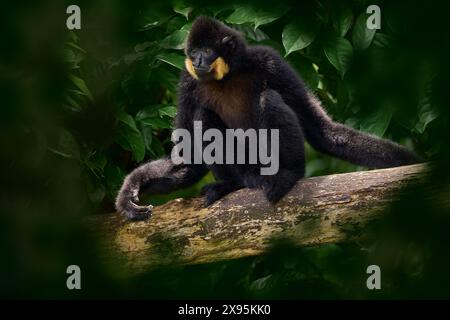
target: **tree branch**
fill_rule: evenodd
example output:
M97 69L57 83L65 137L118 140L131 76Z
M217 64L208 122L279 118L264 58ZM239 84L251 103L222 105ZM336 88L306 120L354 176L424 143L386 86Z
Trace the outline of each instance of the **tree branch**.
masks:
M152 266L167 263L199 263L230 259L260 254L266 250L274 239L287 238L296 244L303 246L354 240L360 238L367 223L379 217L386 205L394 199L395 195L405 184L417 182L424 175L425 165L421 164L387 169L341 174L310 178L299 181L290 193L276 205L272 205L266 201L261 191L245 189L234 192L208 208L203 208L201 198L185 199L177 199L155 208L152 216L149 220L140 222L130 222L117 213L92 217L88 221L89 227L97 233L102 241L102 252L107 259L121 259L131 271L145 270Z

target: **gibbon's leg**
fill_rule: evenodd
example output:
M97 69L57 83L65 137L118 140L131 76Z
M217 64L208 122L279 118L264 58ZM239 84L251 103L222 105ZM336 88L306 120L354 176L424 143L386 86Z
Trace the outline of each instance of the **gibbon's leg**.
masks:
M358 131L342 124L333 122L320 105L320 103L312 94L298 90L293 96L289 94L290 105L295 105L297 113L307 141L316 149L320 152L340 158L355 164L375 168L384 168L412 164L422 161L417 155L400 145L391 141L379 138L375 136Z
M148 218L151 214L152 206L140 206L138 196L140 191L143 190L147 193L165 193L194 184L206 174L207 170L203 166L197 165L176 165L169 159L164 158L147 163L140 166L131 172L125 179L116 199L116 209L127 216L130 220L142 220Z
M239 173L233 165L221 163L223 164L214 163L207 166L214 175L216 182L211 183L206 185L202 188L201 193L204 197L204 205L208 206L232 192L244 187L239 181ZM216 129L220 131L224 137L226 136L225 131L227 128L226 126L217 114L210 110L204 109L201 112L201 118L203 122L203 130L212 129ZM225 147L226 143L224 140L222 153L225 159L227 151Z
M204 201L204 206L208 206L232 192L243 188L243 186L231 180L222 180L220 181L214 182L206 185L202 188L201 193L205 198Z
M244 179L244 184L251 188L257 187L262 188L268 200L272 202L276 202L282 198L295 184L297 180L303 177L305 168L304 153L304 144L302 132L296 116L290 107L285 103L280 95L275 90L266 90L261 93L259 103L260 107L259 122L259 128L264 129L279 129L279 141L273 142L279 144L279 169L277 173L273 175L262 175L254 170L248 172ZM268 139L268 150L271 150L270 139ZM270 137L270 131L267 136Z

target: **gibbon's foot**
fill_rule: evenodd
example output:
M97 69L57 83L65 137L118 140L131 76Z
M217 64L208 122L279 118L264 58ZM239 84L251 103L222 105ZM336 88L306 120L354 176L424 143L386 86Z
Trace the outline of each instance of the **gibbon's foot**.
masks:
M201 193L204 197L204 206L207 207L209 206L226 195L234 191L242 188L241 186L235 185L231 182L220 181L212 183L206 185L202 188Z
M266 176L263 176L258 173L257 170L250 170L246 172L245 173L243 179L243 183L246 187L251 189L260 188L264 185Z
M288 193L296 183L300 177L296 174L290 171L280 171L279 173L273 176L267 176L266 180L262 188L265 195L268 201L272 203L276 203Z
M135 203L139 201L137 197L134 197L133 200L127 197L119 197L116 203L116 209L120 212L124 214L129 220L134 221L140 221L145 220L151 217L153 206L151 205L145 206L141 206Z

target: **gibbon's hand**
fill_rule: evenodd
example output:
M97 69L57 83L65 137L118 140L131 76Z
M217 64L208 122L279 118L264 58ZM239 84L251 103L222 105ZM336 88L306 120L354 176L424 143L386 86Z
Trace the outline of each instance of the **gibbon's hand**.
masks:
M139 200L138 195L139 189L133 188L131 185L130 181L125 180L124 184L120 190L116 199L116 210L124 214L129 220L136 221L146 220L151 216L153 207L152 205L144 206L139 205Z
M116 199L115 205L118 212L123 213L128 219L136 221L148 219L151 216L153 205L143 206L139 205L139 192L143 191L150 194L158 194L170 192L174 190L192 185L202 178L207 172L206 167L195 165L175 165L170 159L164 158L143 164L131 172L125 179Z

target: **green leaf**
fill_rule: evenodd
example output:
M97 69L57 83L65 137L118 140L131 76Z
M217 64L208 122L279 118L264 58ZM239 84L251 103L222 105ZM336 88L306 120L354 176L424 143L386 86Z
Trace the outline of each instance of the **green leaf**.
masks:
M276 10L272 11L265 11L259 10L261 11L258 11L257 15L254 21L254 27L256 30L259 26L263 25L268 24L278 19L282 14L279 10L278 13Z
M268 289L273 283L273 276L271 273L270 275L257 279L251 283L249 288L250 288L251 291L260 291Z
M65 95L64 99L65 98L68 105L67 107L72 111L75 112L79 112L83 109L82 108L78 102L73 98L69 95Z
M332 18L333 26L340 36L344 37L350 28L352 24L353 20L353 16L352 11L350 4L346 1L338 1L333 7L332 14L331 12Z
M209 6L208 4L208 9L212 14L215 18L216 17L221 13L225 11L232 10L234 9L234 6L230 4L222 3L218 3L210 2Z
M125 177L125 172L119 167L115 165L108 163L106 167L105 166L104 174L107 188L109 196L113 199L116 197L117 193L121 186Z
M350 64L351 60L353 56L353 50L352 46L350 42L344 38L339 37L333 38L331 37L324 42L323 47L325 54L327 58L330 62L339 72L342 78L344 76Z
M191 12L192 12L193 8L185 5L184 3L180 1L176 1L176 2L173 9L176 13L178 13L182 15L186 18L186 20L188 19Z
M144 139L144 142L146 149L147 150L151 152L152 151L151 147L153 138L153 128L150 126L143 123L141 123L141 129L142 135Z
M174 32L161 41L161 46L164 48L180 50L184 49L185 45L185 39L187 38L189 31L185 29L181 29Z
M133 53L125 55L124 58L124 63L128 65L129 65L136 62L141 61L147 56L147 53L145 52L136 52L138 53Z
M434 109L428 97L422 97L420 104L418 116L419 116L419 120L415 126L415 130L419 133L424 133L428 125L439 116L439 113L435 110Z
M80 151L79 144L71 133L67 130L61 128L58 132L56 142L50 144L48 149L52 152L66 158L69 158L79 160L80 158Z
M72 82L80 91L80 92L91 100L93 100L93 99L92 95L87 86L84 80L70 73L69 78Z
M383 137L389 125L392 118L392 108L382 108L377 110L362 120L360 126L360 130L373 134L380 137Z
M225 19L226 23L237 24L252 23L255 21L256 17L256 12L252 7L248 6L241 6L236 8L234 12Z
M262 31L259 29L255 29L248 25L244 24L239 24L241 25L233 25L233 29L235 29L241 33L247 38L257 42L259 42L270 38L267 35Z
M151 105L143 108L137 113L135 118L137 122L138 121L141 121L148 118L154 118L159 116L159 114L158 110L165 107L167 105L160 104L156 104L158 105Z
M140 27L137 31L146 31L151 30L160 26L164 24L172 18L174 14L170 7L155 5L157 6L149 6L148 9L141 12L140 13L139 21L137 23Z
M86 50L85 50L79 46L75 43L71 41L67 42L66 44L76 50L81 52L82 53L87 54Z
M313 18L306 18L304 19L299 19L287 25L284 29L282 33L282 41L286 52L285 56L287 56L291 53L295 51L303 49L310 45L314 40L320 28L320 23Z
M362 13L357 19L354 26L352 35L352 39L353 45L355 49L361 51L367 49L370 45L376 33L376 29L368 29L366 23L369 16L365 13Z
M174 53L162 53L157 56L157 59L175 67L181 70L185 69L184 68L184 63L185 57L182 55L181 55Z
M144 143L143 138L140 132L137 128L134 119L129 115L124 112L122 112L117 115L119 122L118 134L116 138L116 142L123 148L132 152L134 159L138 162L142 161L145 155L145 147Z
M384 48L388 47L392 39L387 35L377 32L374 37L373 41L373 45L379 48Z
M319 75L314 67L313 63L306 58L300 54L291 55L291 59L288 60L292 65L298 72L301 77L305 82L311 90L315 90L317 88L319 81Z
M156 118L147 118L140 120L141 123L147 126L151 126L153 130L164 129L169 129L173 127L172 122L172 120L168 118L158 118L154 117Z
M232 14L228 16L225 20L227 23L236 24L240 24L251 23L255 29L262 25L267 24L276 20L281 17L284 12L284 8L275 8L271 10L265 10L261 9L257 11L249 6L238 6Z
M164 129L169 129L173 127L172 123L177 111L176 107L172 105L163 105L152 105L144 108L139 111L136 116L136 121L138 121L145 126L150 126L153 130Z
M160 140L155 138L153 140L152 138L151 144L149 150L151 154L154 158L159 158L165 155L166 152Z
M147 41L140 43L136 44L134 48L135 50L135 52L143 52L150 48L152 48L155 44L155 42L152 42Z
M143 26L139 28L139 31L145 31L150 30L154 28L155 28L161 24L161 21L146 21L143 25Z
M98 151L95 151L90 154L89 154L87 158L84 162L89 169L102 172L107 162L107 158L106 158L105 154L102 153Z
M167 106L158 110L160 116L167 116L171 118L173 118L175 117L177 112L177 108L174 106Z

